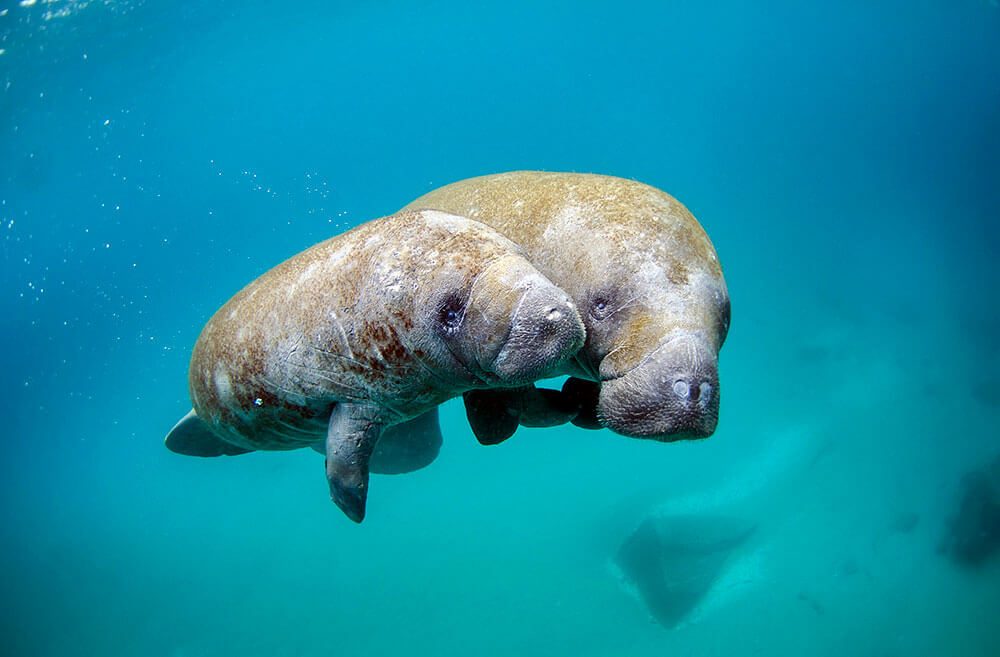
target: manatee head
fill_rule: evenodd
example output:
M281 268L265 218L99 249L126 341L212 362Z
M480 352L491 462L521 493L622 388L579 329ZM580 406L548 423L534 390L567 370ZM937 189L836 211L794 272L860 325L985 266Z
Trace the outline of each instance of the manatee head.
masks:
M718 421L720 398L718 367L718 351L727 329L729 308L728 300L715 306L717 319L709 324L715 330L686 327L663 327L663 333L650 349L636 350L623 346L608 353L600 362L598 369L601 382L597 412L602 424L621 434L665 441L707 437L715 431ZM621 337L631 335L635 324L645 324L650 318L637 310L630 321L626 318L618 344L628 343Z
M675 236L657 245L656 240L631 238L621 243L612 241L607 257L592 261L587 265L595 270L583 279L595 284L578 287L576 295L589 338L575 361L587 375L601 383L597 415L603 425L623 435L667 441L710 436L718 423L720 397L718 354L729 330L730 304L727 288L712 245L691 216L684 239ZM645 235L664 235L651 229L640 232Z
M431 260L435 265L424 272L429 284L415 291L413 315L420 326L420 344L415 347L439 374L450 377L463 388L520 386L554 373L584 344L585 332L581 319L569 295L546 278L529 262L519 247L484 224L461 218L461 226L451 228L451 234L439 242ZM439 221L452 221L447 214L437 212Z

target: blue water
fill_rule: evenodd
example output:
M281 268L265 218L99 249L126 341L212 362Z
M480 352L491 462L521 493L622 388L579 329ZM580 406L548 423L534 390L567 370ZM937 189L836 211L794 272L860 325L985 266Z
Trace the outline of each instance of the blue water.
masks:
M1000 562L965 569L937 552L966 473L1000 452L1000 266L1000 9L995 1L532 3L38 1L3 3L0 16L0 373L5 411L0 468L0 636L9 655L289 656L348 655L1000 655ZM642 180L680 198L702 222L721 256L733 304L733 326L721 355L722 408L719 430L705 442L662 444L572 428L524 430L497 448L478 446L456 401L443 406L445 449L433 466L411 475L374 479L366 522L356 527L330 503L320 457L309 450L201 460L173 455L161 445L164 434L188 409L186 369L191 346L209 315L243 284L293 253L454 180L517 168L595 172ZM757 530L684 623L671 630L658 625L610 562L620 543L646 514L723 512L757 524Z

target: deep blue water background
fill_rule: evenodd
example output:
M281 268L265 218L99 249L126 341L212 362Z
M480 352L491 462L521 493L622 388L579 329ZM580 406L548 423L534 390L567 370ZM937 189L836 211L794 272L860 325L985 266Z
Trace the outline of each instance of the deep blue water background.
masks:
M963 570L936 552L964 474L1000 448L1000 267L1000 7L988 0L816 3L794 2L608 3L72 2L4 3L0 20L0 372L5 410L0 469L0 630L4 654L61 655L595 655L897 655L1000 655L1000 564ZM165 451L161 437L188 408L186 370L190 347L209 315L243 284L293 253L456 179L514 169L576 170L634 178L671 192L695 213L717 246L733 299L733 327L721 357L723 400L719 431L705 442L665 445L572 428L525 431L495 449L477 445L454 401L443 407L446 447L436 464L416 474L374 480L367 521L355 527L329 501L320 457L309 450L199 461ZM640 517L655 512L730 513L758 523L758 531L686 624L672 631L656 625L608 560ZM912 531L899 530L908 513L919 519Z

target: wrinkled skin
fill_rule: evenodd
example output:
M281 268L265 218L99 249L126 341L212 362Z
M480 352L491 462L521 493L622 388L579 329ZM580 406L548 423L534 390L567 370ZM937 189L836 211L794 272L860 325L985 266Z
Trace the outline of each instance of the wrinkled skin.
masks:
M194 409L167 437L167 447L181 453L203 456L315 446L325 452L332 496L349 517L359 522L364 517L370 459L383 430L406 423L419 428L422 417L443 401L470 389L521 386L557 370L584 342L584 328L570 298L538 272L515 244L482 224L440 211L405 212L370 222L302 252L261 276L233 297L208 322L195 345L188 377ZM410 463L425 463L411 454Z
M716 252L701 226L682 204L658 189L636 182L608 176L569 173L513 172L463 180L432 191L406 206L410 209L436 209L463 214L491 226L523 248L534 265L569 294L580 311L588 334L583 349L561 369L573 377L574 400L596 399L596 408L577 405L581 417L595 417L601 425L623 435L664 441L711 436L717 426L719 406L718 353L727 335L730 317L729 296ZM484 394L476 393L473 400L487 411L497 406L484 403ZM553 413L563 412L568 401Z

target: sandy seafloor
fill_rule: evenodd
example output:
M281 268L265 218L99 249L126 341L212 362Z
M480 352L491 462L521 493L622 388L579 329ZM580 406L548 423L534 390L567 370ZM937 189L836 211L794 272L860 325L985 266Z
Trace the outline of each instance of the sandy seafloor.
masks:
M609 3L74 2L37 0L0 8L0 366L5 416L0 464L0 652L9 655L281 656L356 655L1000 655L1000 559L962 568L937 551L960 494L960 477L1000 452L1000 321L997 256L1000 185L1000 8L988 1ZM250 279L308 245L395 209L435 186L470 176L515 169L576 170L635 178L676 195L701 220L721 256L733 304L733 326L721 355L722 409L718 432L700 443L662 444L572 428L525 430L493 449L477 445L456 401L443 406L445 447L437 462L419 473L373 480L367 520L356 527L329 502L320 456L308 450L207 460L179 457L162 448L164 432L188 409L185 367L196 333L218 306ZM697 608L675 629L659 626L609 563L619 544L646 513L729 514L758 524Z

